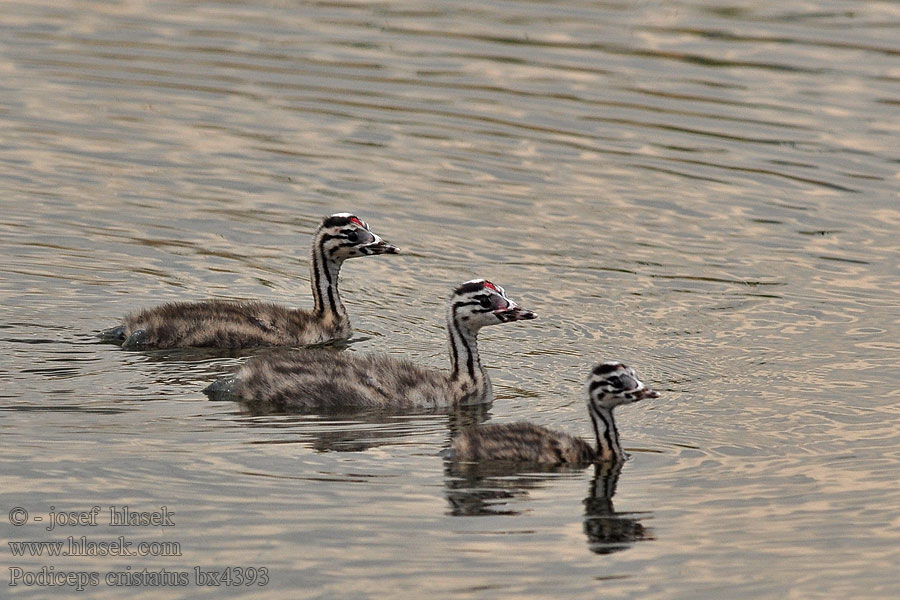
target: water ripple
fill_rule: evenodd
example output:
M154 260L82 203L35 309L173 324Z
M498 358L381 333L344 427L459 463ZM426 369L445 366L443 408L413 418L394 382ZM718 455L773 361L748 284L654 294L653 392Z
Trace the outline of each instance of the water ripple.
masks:
M277 573L266 595L295 598L297 581L314 595L371 596L373 580L399 598L491 591L534 597L609 595L647 598L797 596L896 596L898 420L898 284L896 108L897 7L889 3L674 4L617 2L305 3L53 3L26 0L6 6L0 28L0 207L0 330L4 498L35 511L119 503L174 506L189 564L244 564L252 554ZM454 283L487 276L541 316L533 323L485 329L479 342L498 397L491 408L476 413L338 418L277 414L207 400L199 390L255 352L123 352L92 337L128 311L168 300L253 298L310 307L308 243L322 215L354 210L406 252L394 260L355 261L342 271L342 292L358 333L344 352L387 351L439 369L448 364L442 306ZM437 455L460 426L525 419L591 438L581 387L592 362L613 358L631 363L663 396L619 412L620 433L631 458L614 480L604 472L456 473Z

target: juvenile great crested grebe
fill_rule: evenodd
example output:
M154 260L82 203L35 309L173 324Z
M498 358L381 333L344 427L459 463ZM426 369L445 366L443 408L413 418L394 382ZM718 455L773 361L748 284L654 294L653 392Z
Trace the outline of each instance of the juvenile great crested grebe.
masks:
M127 314L121 325L101 332L100 338L131 349L192 347L241 348L259 346L297 346L318 344L349 338L352 332L348 316L338 292L338 276L343 262L350 258L400 252L397 248L385 242L369 229L369 225L350 213L338 213L325 218L315 233L311 247L311 281L314 303L313 310L294 309L264 302L237 302L216 300L192 303L173 302Z
M617 362L605 362L595 366L587 380L586 386L588 411L591 418L597 444L596 449L585 441L562 432L557 432L526 422L478 426L464 430L451 441L450 457L458 461L500 461L562 465L562 464L583 465L599 462L621 462L626 457L621 447L613 413L615 407L648 398L658 398L658 393L648 388L638 379L633 369Z
M251 357L232 378L219 379L203 391L214 397L226 397L251 403L264 403L282 410L317 410L335 412L365 409L402 410L441 408L490 402L493 398L491 383L479 357L476 340L479 330L484 326L537 318L534 313L519 307L507 297L502 288L484 280L473 280L457 287L450 297L447 308L447 327L450 349L451 368L449 372L419 366L409 361L381 355L360 355L328 352L296 351Z

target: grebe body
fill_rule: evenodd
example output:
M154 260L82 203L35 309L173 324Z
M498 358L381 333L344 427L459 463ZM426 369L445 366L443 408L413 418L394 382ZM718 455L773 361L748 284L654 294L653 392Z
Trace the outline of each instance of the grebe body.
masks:
M350 213L339 213L325 218L317 230L312 242L310 268L314 306L312 310L296 309L263 302L237 302L218 300L199 302L173 302L127 314L121 325L100 332L101 339L132 349L200 347L225 348L244 348L260 346L302 346L320 344L348 338L352 333L349 317L338 293L338 277L343 262L349 258L394 253L399 251L371 231L365 222Z
M477 332L484 326L536 318L534 313L519 307L507 297L503 288L484 280L473 280L454 289L447 306L447 327L452 368L448 371L423 367L410 361L378 354L362 355L344 353L301 351L268 354L251 358L232 377L219 380L204 390L211 395L229 397L249 403L264 403L282 410L352 411L364 409L385 410L437 409L488 402L493 399L491 382L481 362L477 347Z
M618 362L605 362L594 366L586 382L587 404L595 436L595 447L581 439L526 422L503 424L491 424L468 428L460 432L451 442L450 456L455 460L468 462L497 461L557 465L581 465L604 462L619 462L625 459L613 413L615 407L658 396L657 392L645 386L637 377L633 369Z

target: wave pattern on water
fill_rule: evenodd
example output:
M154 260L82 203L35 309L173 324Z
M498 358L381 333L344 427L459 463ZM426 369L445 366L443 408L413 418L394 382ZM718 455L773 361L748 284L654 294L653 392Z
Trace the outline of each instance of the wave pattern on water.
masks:
M277 575L266 597L295 597L299 585L313 595L377 595L376 580L395 597L478 595L678 597L845 596L896 597L899 437L896 431L900 284L897 193L899 9L889 2L770 3L519 1L442 3L22 2L5 5L0 23L0 399L4 501L80 509L99 503L172 504L182 516L178 531L194 563L243 564L248 555L263 557ZM322 215L354 210L405 254L347 264L341 286L358 335L344 352L384 351L439 368L448 364L442 306L453 284L487 276L541 317L532 323L490 328L479 341L498 396L491 409L469 414L334 418L258 413L230 403L208 402L198 391L253 353L122 352L92 338L127 311L169 300L256 298L310 307L308 243ZM523 418L590 437L581 384L592 362L612 357L632 363L663 397L620 411L622 438L633 457L619 472L459 473L437 455L459 426ZM116 597L116 589L100 587L96 597Z

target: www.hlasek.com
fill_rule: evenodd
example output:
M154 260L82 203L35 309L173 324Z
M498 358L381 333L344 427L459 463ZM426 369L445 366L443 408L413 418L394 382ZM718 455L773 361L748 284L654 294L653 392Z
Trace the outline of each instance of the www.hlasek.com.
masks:
M131 587L145 586L150 587L222 586L232 587L245 586L266 586L269 582L268 568L262 567L241 567L207 568L195 566L190 570L145 569L136 570L129 566L122 570L108 571L104 573L96 571L58 571L52 566L43 566L39 570L33 571L15 567L9 567L9 587L23 586L30 587L72 587L79 592L89 587L96 587L103 583L108 586Z

